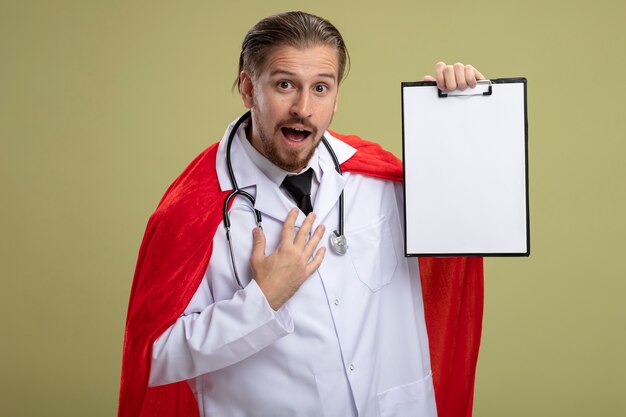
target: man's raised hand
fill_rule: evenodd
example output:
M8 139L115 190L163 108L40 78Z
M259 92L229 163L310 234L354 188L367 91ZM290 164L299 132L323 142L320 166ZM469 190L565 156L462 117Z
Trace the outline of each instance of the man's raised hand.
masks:
M422 79L425 81L436 81L439 89L444 90L453 90L458 89L463 90L468 87L475 87L478 81L486 78L476 69L470 65L465 65L461 63L457 63L453 65L449 65L443 62L438 62L435 66L435 77L427 75Z

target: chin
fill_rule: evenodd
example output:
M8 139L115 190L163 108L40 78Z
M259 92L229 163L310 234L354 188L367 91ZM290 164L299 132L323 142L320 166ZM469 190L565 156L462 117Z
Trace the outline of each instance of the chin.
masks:
M275 154L268 158L277 166L287 171L292 172L298 172L307 165L313 154L316 148L314 147L305 151L296 153L292 152L287 152L281 155L277 155Z

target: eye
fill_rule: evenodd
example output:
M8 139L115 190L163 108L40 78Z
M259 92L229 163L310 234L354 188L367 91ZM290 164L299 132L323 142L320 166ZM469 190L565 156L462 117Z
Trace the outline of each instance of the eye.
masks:
M278 83L278 87L285 90L293 88L293 86L291 82L287 81L281 81Z
M328 91L328 86L327 86L323 84L319 84L315 86L315 91L318 93L324 93Z

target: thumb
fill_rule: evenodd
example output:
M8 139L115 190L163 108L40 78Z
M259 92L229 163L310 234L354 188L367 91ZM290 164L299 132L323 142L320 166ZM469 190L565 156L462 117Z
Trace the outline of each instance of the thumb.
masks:
M426 75L423 77L423 81L433 81L433 82L437 80L433 77L429 75Z
M265 255L266 242L265 237L263 231L260 227L255 227L253 230L253 245L251 259L253 261L261 261L264 259Z

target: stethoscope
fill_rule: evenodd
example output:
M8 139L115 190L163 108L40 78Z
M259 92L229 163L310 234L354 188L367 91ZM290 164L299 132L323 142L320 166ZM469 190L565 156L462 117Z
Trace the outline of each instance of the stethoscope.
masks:
M255 198L249 193L239 188L237 184L231 162L230 152L233 140L242 123L250 118L250 110L238 119L230 131L227 143L226 154L226 161L228 172L232 187L232 190L225 199L223 209L223 222L225 227L231 262L237 285L242 289L244 288L239 277L235 261L230 230L231 223L228 210L231 200L238 195L247 199L250 203L254 211L256 225L262 229L262 216L259 210L255 209ZM347 240L343 232L344 204L344 195L342 190L339 199L339 209L338 230L333 231L330 235L329 240L331 248L337 255L344 255L347 251ZM342 175L341 167L335 153L323 135L321 140L330 154L332 158L337 172Z

